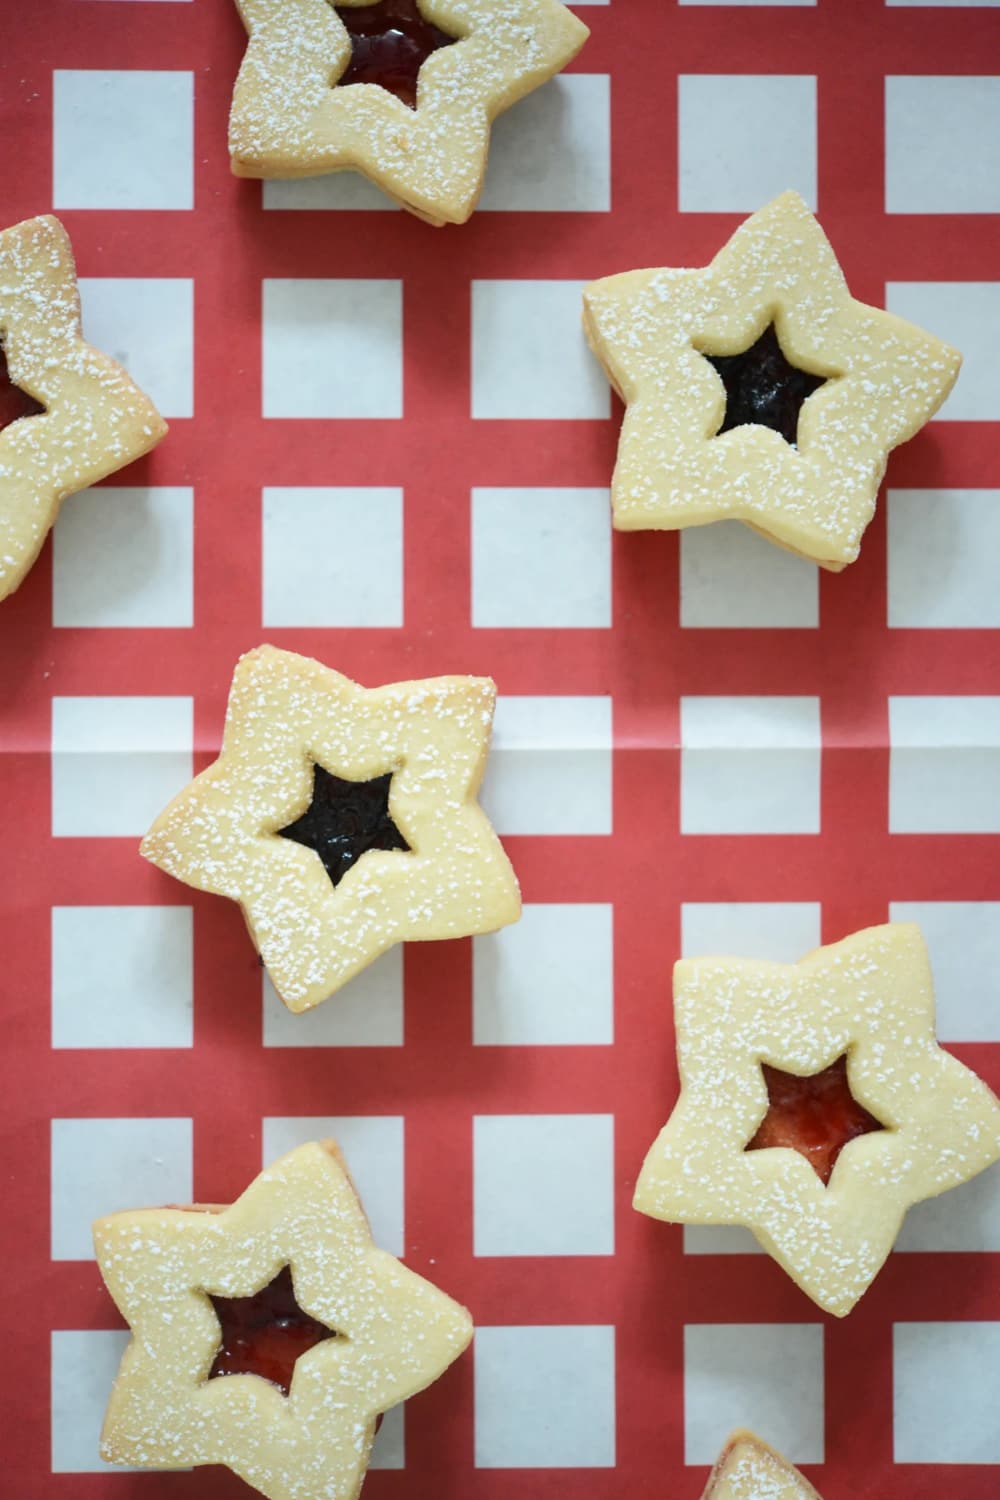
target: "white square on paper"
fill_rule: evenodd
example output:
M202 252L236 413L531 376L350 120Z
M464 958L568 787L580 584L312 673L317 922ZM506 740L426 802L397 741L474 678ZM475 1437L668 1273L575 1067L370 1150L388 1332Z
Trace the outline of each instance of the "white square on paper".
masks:
M53 207L59 209L184 210L193 208L193 73L186 71L106 70L56 70L53 74Z
M383 1414L373 1442L368 1467L372 1470L401 1470L405 1468L405 1403L400 1403Z
M596 488L480 488L472 491L472 617L474 626L504 628L602 628L611 626L611 515L609 490Z
M182 278L84 278L79 281L84 336L92 345L120 362L165 418L191 418L194 413L193 380L194 348L194 281Z
M997 583L996 559L1000 553L1000 489L987 489L890 490L888 494L888 622L891 627L916 628L1000 628L1000 590Z
M890 697L889 702L890 746L889 829L890 833L1000 833L1000 696Z
M612 1255L614 1251L614 1118L610 1114L537 1114L474 1116L474 1253L478 1256Z
M1000 213L1000 76L888 76L885 80L885 206L888 213Z
M556 280L484 280L472 282L472 414L474 418L519 419L608 419L610 412L609 386L597 360L590 354L582 328L582 281Z
M750 213L789 188L797 190L813 210L817 200L816 78L808 75L744 74L730 75L690 74L678 78L679 208L684 212Z
M476 1045L610 1045L613 1040L613 907L608 904L527 904L520 921L495 933L473 939L473 1032Z
M737 521L729 521L682 530L680 542L680 602L681 626L692 628L750 628L817 627L819 606L818 567L779 548Z
M266 627L400 627L403 623L403 490L384 487L266 487L262 492L262 617Z
M53 535L53 624L58 627L190 627L193 622L193 491L185 487L105 487L84 490L68 498L61 508Z
M955 1188L918 1204L908 1211L894 1248L895 1252L1000 1252L1000 1164L993 1167Z
M690 1465L713 1464L727 1435L742 1426L763 1434L794 1463L822 1463L824 1458L824 1332L820 1324L695 1324L684 1328L684 1390L685 1462Z
M165 805L192 778L193 702L190 697L54 697L52 701L52 832L54 837L99 837L142 836Z
M1000 1321L898 1322L893 1328L894 1461L898 1463L949 1464L1000 1464L1000 1425L997 1421L996 1384L992 1374L1000 1365Z
M335 1001L298 1014L291 1012L277 996L266 971L262 969L263 1027L263 1045L275 1047L326 1047L403 1046L403 951L403 945L396 945L377 958L338 993Z
M684 1224L683 1229L683 1253L694 1255L709 1255L766 1254L750 1231L743 1226L733 1225L702 1225Z
M500 834L609 834L612 828L612 738L611 699L606 697L507 696L498 699L492 745L482 795L483 807Z
M891 902L890 920L904 922L918 922L927 941L934 980L938 1037L945 1042L1000 1042L1000 902Z
M100 1435L110 1390L131 1335L129 1330L54 1330L51 1335L51 1468L53 1473L110 1473L123 1467L106 1463L99 1456Z
M59 906L52 908L52 1045L57 1048L160 1048L191 1047L193 1039L193 979L192 908L185 906Z
M1000 421L1000 368L995 356L995 331L1000 324L1000 282L956 282L889 282L886 288L886 306L889 311L933 333L961 351L963 363L954 388L932 421Z
M814 697L694 696L681 699L681 827L684 834L814 834L820 830L820 775L821 741L819 699Z
M398 206L391 197L358 172L343 170L316 177L282 180L265 180L262 184L262 205L265 210L293 210L316 211L327 210L398 211Z
M93 1260L92 1221L109 1213L157 1204L184 1204L192 1202L192 1121L187 1118L129 1118L54 1118L51 1123L51 1255L53 1260Z
M473 1347L475 1378L475 1467L482 1469L614 1468L615 1461L615 1330L613 1326L561 1325L478 1327Z
M401 418L403 393L402 328L402 282L390 279L265 279L263 283L263 416L269 418Z
M397 1256L404 1255L404 1117L379 1115L342 1117L273 1117L262 1120L262 1166L267 1166L304 1143L332 1138L339 1145L371 1226L373 1239L379 1247Z
M610 210L610 80L607 75L572 74L555 77L501 117L493 124L485 186L478 206L481 210L601 212Z
M775 903L733 902L729 903L683 903L681 908L682 930L682 954L685 958L731 956L793 964L821 944L821 905L817 902Z

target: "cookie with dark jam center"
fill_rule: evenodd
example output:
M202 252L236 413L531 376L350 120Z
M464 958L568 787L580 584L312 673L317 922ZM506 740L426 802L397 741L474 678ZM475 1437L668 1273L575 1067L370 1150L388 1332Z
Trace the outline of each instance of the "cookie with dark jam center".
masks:
M792 365L786 358L778 340L775 328L772 323L747 350L739 354L722 356L705 355L722 379L726 394L725 416L716 436L741 425L753 424L766 426L777 432L791 445L796 444L799 415L804 401L825 383L825 379Z
M315 764L312 800L308 809L295 821L278 831L280 835L317 852L333 885L337 886L352 866L370 849L410 852L410 847L392 819L388 804L392 773L361 782L346 780L328 773L323 767Z
M345 72L337 81L337 86L363 83L374 84L386 89L412 109L416 108L418 75L423 64L433 52L457 41L425 18L415 0L379 0L376 4L354 7L337 6L335 11L349 33L352 49L351 59Z

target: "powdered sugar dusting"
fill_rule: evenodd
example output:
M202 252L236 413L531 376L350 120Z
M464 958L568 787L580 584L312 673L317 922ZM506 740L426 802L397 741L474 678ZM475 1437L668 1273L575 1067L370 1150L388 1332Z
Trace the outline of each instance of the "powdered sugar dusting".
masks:
M473 211L481 189L492 118L552 76L574 56L590 33L559 0L419 0L425 17L458 41L432 54L420 70L417 111L413 111L386 90L370 83L334 88L351 58L350 39L328 0L236 0L251 40L235 86L229 133L233 170L239 175L287 178L354 168L366 174L405 207L434 223L463 222Z
M856 558L891 448L912 436L940 406L957 378L961 356L942 342L890 314L852 300L832 249L801 197L789 191L744 222L708 267L701 270L665 269L630 272L594 283L585 291L585 326L595 352L627 404L613 485L614 522L619 529L671 529L730 517L746 521L781 544L836 571ZM745 351L773 319L788 360L828 381L801 406L796 447L763 425L741 426L715 437L726 405L722 380L698 351L722 355Z
M518 883L498 839L475 800L485 765L496 690L490 680L461 677L431 679L366 690L313 660L264 646L240 659L231 688L221 757L170 804L141 845L144 856L187 883L238 900L277 990L291 1010L304 1010L320 1002L385 949L405 939L447 938L494 930L520 916ZM317 854L277 835L309 805L313 763L349 780L365 780L392 772L389 811L412 853L368 850L334 888Z
M262 1173L231 1209L150 1209L113 1214L93 1226L98 1262L110 1292L134 1332L110 1398L102 1439L102 1455L109 1461L162 1469L225 1463L270 1500L355 1500L365 1474L377 1415L435 1380L468 1344L473 1329L467 1311L373 1244L363 1212L332 1142L303 1145ZM259 1377L244 1374L208 1380L221 1332L208 1295L251 1296L290 1263L297 1300L302 1309L338 1333L298 1358L289 1396Z
M81 337L79 299L71 246L62 225L50 215L28 220L0 233L0 334L11 380L48 408L44 413L17 420L0 433L0 599L16 588L34 562L63 499L108 475L151 449L168 430L154 407L118 363L90 347Z
M730 1438L718 1462L703 1496L703 1500L819 1500L815 1490L789 1462L750 1433L737 1433Z
M737 959L700 959L678 963L675 975L675 1015L682 1090L676 1109L646 1158L636 1190L635 1207L656 1217L680 1222L745 1224L816 1303L839 1316L847 1313L879 1272L909 1206L962 1183L1000 1158L1000 1105L984 1083L936 1044L930 968L919 929L905 923L860 932L792 966ZM823 1069L846 1051L851 1092L888 1128L848 1142L838 1159L827 1188L804 1158L791 1149L744 1150L764 1116L768 1101L760 1061L804 1077Z

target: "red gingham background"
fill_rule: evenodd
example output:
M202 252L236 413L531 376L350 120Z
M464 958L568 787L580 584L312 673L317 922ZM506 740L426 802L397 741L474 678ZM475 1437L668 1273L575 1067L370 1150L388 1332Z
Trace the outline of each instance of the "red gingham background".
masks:
M621 412L608 421L471 421L469 281L476 278L592 278L640 265L705 263L740 216L677 212L677 73L817 74L819 212L857 297L882 304L886 281L996 279L997 217L883 213L883 75L978 74L1000 57L1000 15L994 10L889 9L878 0L823 0L814 8L679 8L669 0L628 0L579 8L593 35L573 70L612 75L612 213L482 213L463 228L435 232L404 214L260 211L260 185L231 178L224 143L230 91L245 39L228 0L176 4L27 0L4 20L0 70L4 224L51 208L53 68L192 69L196 76L194 212L65 211L81 274L195 277L195 419L173 421L167 442L116 482L195 485L194 629L52 629L50 551L2 613L4 1044L2 1101L6 1211L0 1218L8 1288L0 1392L5 1415L2 1492L45 1500L246 1495L230 1473L49 1475L49 1330L119 1326L93 1263L49 1261L49 1118L157 1115L193 1117L195 1199L228 1200L259 1171L262 1115L405 1114L407 1262L470 1306L478 1323L609 1323L617 1328L617 1469L477 1472L473 1466L473 1363L469 1355L410 1407L405 1470L370 1475L369 1500L492 1500L641 1495L696 1497L705 1472L683 1466L682 1334L684 1322L819 1322L825 1326L825 1463L806 1470L827 1500L997 1496L998 1467L893 1466L891 1336L895 1320L1000 1319L997 1256L917 1253L894 1257L847 1321L824 1318L768 1258L683 1256L680 1233L631 1212L633 1176L675 1093L668 973L680 947L680 901L821 901L825 942L887 917L888 901L1000 898L1000 837L888 835L888 694L995 694L1000 654L990 631L887 630L884 510L869 528L859 562L841 576L821 576L818 630L680 630L676 535L637 534L613 540L613 630L471 629L469 495L472 485L606 485ZM137 858L135 839L51 839L49 739L53 694L194 695L196 769L214 758L233 661L260 640L261 485L405 485L405 628L400 630L267 630L275 644L314 655L367 684L446 671L491 673L503 694L612 694L614 725L614 834L608 837L519 837L506 840L527 901L615 903L615 1046L472 1048L470 943L415 945L405 953L405 1046L374 1051L262 1048L259 969L236 907L170 881ZM50 908L54 905L194 903L195 1046L181 1051L57 1051L50 1048ZM615 1257L475 1259L472 1253L472 1114L564 1111L615 1114ZM261 420L260 279L311 276L403 278L405 417L399 421ZM698 693L819 695L822 715L822 833L818 836L682 838L679 831L678 698ZM988 423L951 422L926 430L891 460L891 484L998 487L1000 452ZM1000 1046L963 1044L953 1051L1000 1088Z

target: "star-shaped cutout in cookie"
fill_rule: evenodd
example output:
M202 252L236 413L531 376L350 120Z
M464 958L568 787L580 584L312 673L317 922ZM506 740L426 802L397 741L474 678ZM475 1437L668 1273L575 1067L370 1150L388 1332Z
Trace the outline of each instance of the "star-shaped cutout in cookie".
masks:
M674 970L674 1006L681 1093L672 1115L647 1155L636 1186L634 1205L639 1211L670 1222L744 1225L816 1303L836 1316L846 1315L869 1286L889 1254L907 1208L970 1179L1000 1158L1000 1105L986 1084L936 1043L931 973L922 935L912 924L891 924L859 932L792 965L731 958L682 960ZM851 1094L881 1127L849 1139L838 1154L827 1186L807 1157L789 1146L747 1150L769 1109L763 1064L803 1078L821 1073L845 1054Z
M369 6L372 0L345 0L336 8L324 0L235 0L250 39L236 82L229 126L229 148L233 173L241 177L292 178L357 169L414 214L435 225L466 222L476 206L483 183L492 119L554 75L577 54L590 32L559 0L418 0L421 17L456 43L433 50L420 67L415 109L387 88L371 82L339 84L352 64L352 39L339 13Z
M42 215L0 232L0 341L10 384L4 406L7 422L0 421L0 600L16 590L34 562L65 498L125 466L154 447L168 429L156 409L117 362L85 343L81 330L80 307L73 254L67 234L57 219ZM25 399L12 403L11 391L22 392Z
M496 834L476 800L488 749L496 689L487 678L442 677L367 689L311 659L265 645L240 659L232 681L220 757L175 798L151 827L140 849L153 863L188 884L238 900L273 984L289 1009L300 1012L318 1004L390 946L403 940L452 938L493 931L520 917L518 883ZM317 765L333 781L365 784L389 776L387 808L402 845L356 849L334 884L317 846L334 848L329 828L308 847L288 834L315 802ZM352 830L358 833L356 808L348 807Z
M779 1453L749 1431L738 1430L729 1437L714 1467L701 1500L820 1500L816 1490L792 1464Z
M109 1291L132 1331L107 1407L101 1443L101 1455L111 1462L163 1469L225 1464L271 1500L298 1500L305 1495L354 1500L364 1476L378 1415L434 1381L469 1344L473 1328L467 1311L373 1243L363 1210L333 1142L304 1144L264 1171L232 1206L134 1210L110 1215L93 1226L97 1260ZM288 1266L300 1310L335 1334L311 1346L296 1359L287 1397L278 1384L255 1373L212 1373L224 1338L214 1303L247 1298L272 1284Z
M614 524L619 530L676 529L726 519L741 520L782 546L835 572L856 559L891 449L914 435L939 407L953 386L962 360L957 351L902 319L852 299L832 248L806 204L795 192L786 192L744 222L706 268L640 270L604 278L584 289L584 323L591 346L627 406L612 487ZM800 381L790 443L779 421L744 411L737 425L729 425L724 374L712 364L744 355L772 325L780 354L797 374L815 378L815 390Z

